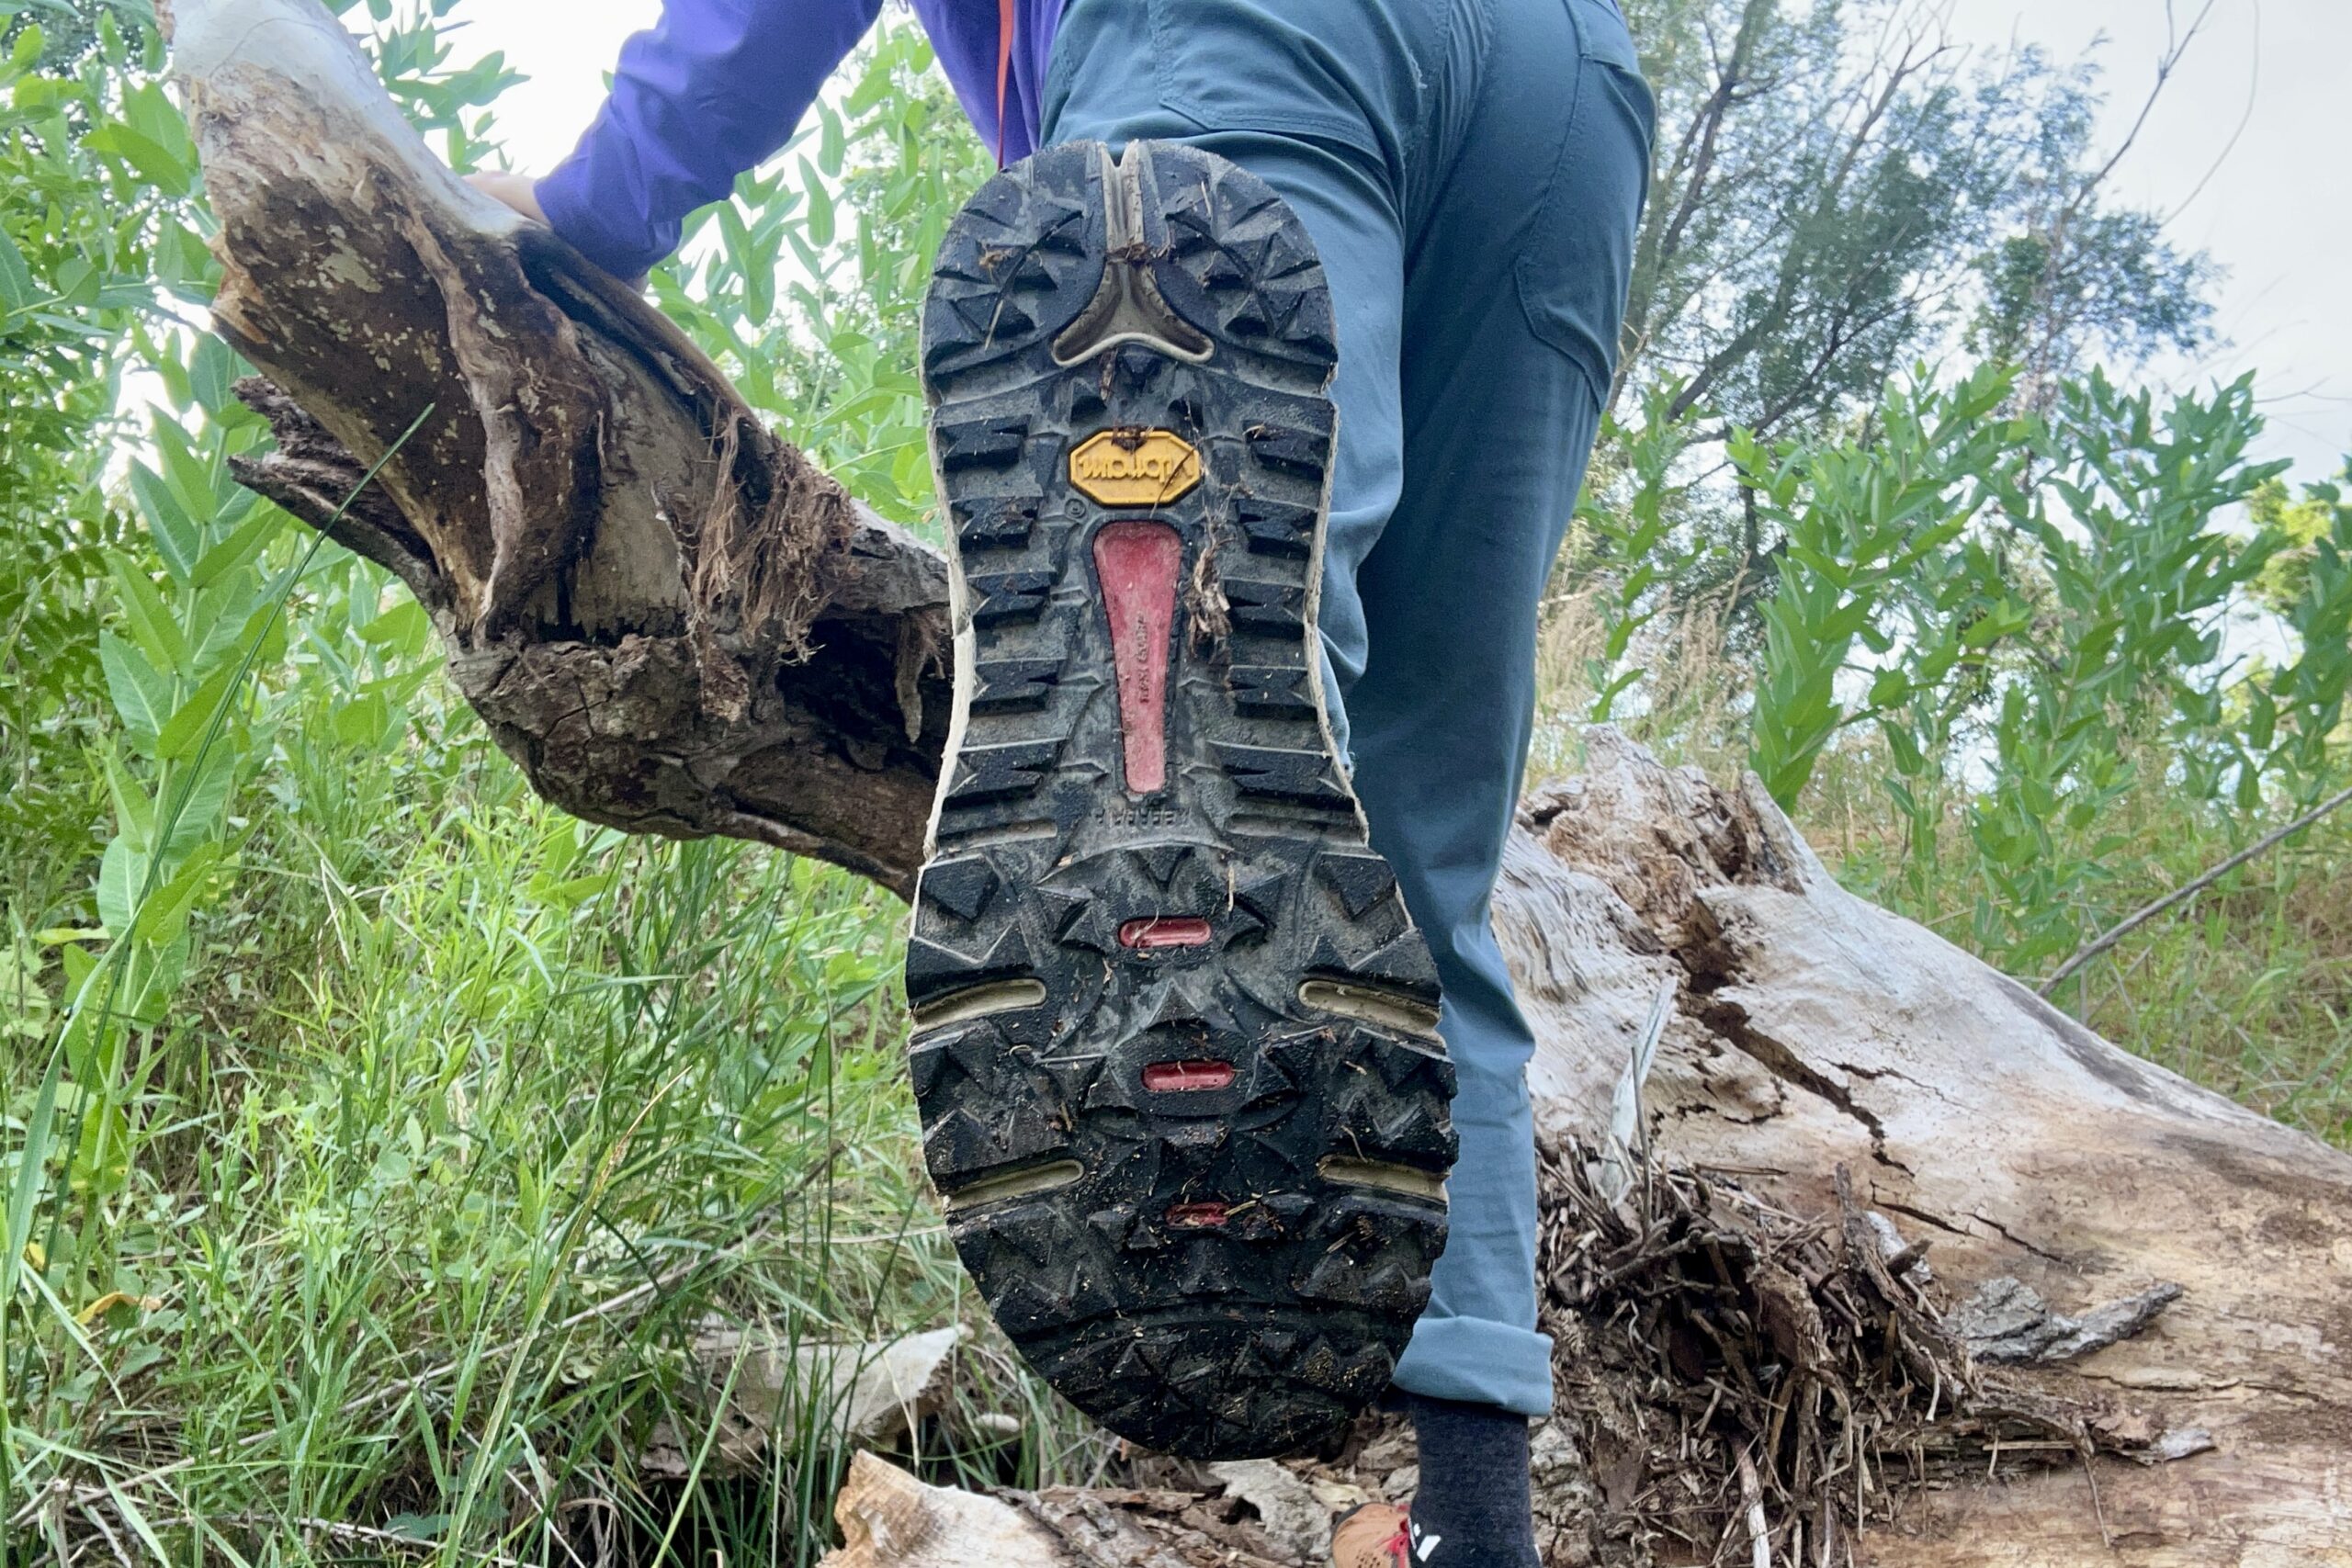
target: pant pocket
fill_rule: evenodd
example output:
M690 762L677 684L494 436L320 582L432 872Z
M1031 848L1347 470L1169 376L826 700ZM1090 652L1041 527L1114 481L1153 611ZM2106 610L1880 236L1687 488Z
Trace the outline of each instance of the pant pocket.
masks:
M1163 107L1210 130L1266 130L1334 141L1385 164L1398 158L1419 120L1436 7L1430 0L1148 0L1148 50Z
M1565 0L1578 43L1568 113L1537 215L1516 268L1521 300L1532 333L1579 366L1603 399L1613 375L1636 235L1645 197L1656 117L1655 98L1641 74L1633 39L1612 0Z

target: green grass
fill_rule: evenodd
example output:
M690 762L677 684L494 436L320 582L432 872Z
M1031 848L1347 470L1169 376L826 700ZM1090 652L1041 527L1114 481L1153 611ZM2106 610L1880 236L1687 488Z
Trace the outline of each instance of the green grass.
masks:
M710 1427L693 1401L687 1341L707 1314L770 1326L787 1339L863 1342L909 1328L978 1319L924 1189L911 1105L897 1066L903 1022L893 997L902 907L843 873L738 845L633 840L578 824L537 802L469 719L440 713L445 737L416 740L371 770L292 739L255 797L238 898L210 919L194 987L146 1044L126 1182L108 1199L74 1202L41 1271L74 1293L20 1297L9 1328L6 1443L10 1552L40 1562L110 1529L130 1546L150 1531L172 1562L566 1561L601 1530L649 1562L666 1537L669 1561L804 1561L821 1547L842 1449L820 1409L774 1439L753 1474L692 1487L641 1473L638 1457L657 1421L673 1422L692 1456ZM1031 1482L1091 1468L1097 1443L983 1339L967 1358L963 1398L1018 1416L1018 1438L978 1438L968 1419L936 1424L963 1446L927 1462ZM40 1052L9 1062L10 1145L20 1147L39 1106Z
M637 840L577 823L537 801L455 699L426 699L407 739L360 757L333 736L330 689L294 705L256 784L243 792L233 893L202 918L189 976L160 1027L135 1035L119 1177L56 1199L83 1105L41 1049L56 974L15 959L5 1074L6 1212L32 1245L8 1308L1 1444L8 1562L95 1561L109 1532L133 1561L271 1564L598 1562L808 1562L822 1549L845 1445L821 1408L768 1438L756 1463L723 1465L688 1345L707 1317L763 1326L786 1342L869 1340L956 1321L974 1326L952 1412L922 1427L906 1456L943 1475L1038 1483L1098 1473L1103 1441L1016 1366L969 1295L924 1188L913 1111L898 1066L904 1023L894 992L903 908L850 875L744 845ZM2337 892L2352 862L2352 821L2335 821L2244 871L2084 971L2056 999L2157 1061L2339 1143L2352 1143L2352 919ZM1974 898L1958 811L1928 879L1906 879L1876 759L1858 746L1828 754L1799 817L1847 883L1968 942ZM2140 790L2101 826L2123 840L2088 928L2206 867L2263 829ZM15 930L84 922L89 862L40 863L55 825L9 848ZM1691 704L1724 684L1695 670L1647 738L1722 772L1731 754ZM641 1462L662 1422L695 1474L689 1483ZM1574 734L1555 716L1544 755L1572 766Z

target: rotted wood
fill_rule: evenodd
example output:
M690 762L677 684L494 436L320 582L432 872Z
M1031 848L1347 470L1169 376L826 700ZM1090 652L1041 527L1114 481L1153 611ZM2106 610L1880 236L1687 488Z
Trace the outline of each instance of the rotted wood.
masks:
M1550 1563L1850 1560L1898 1568L2129 1563L2143 1568L2352 1563L2352 1159L2126 1054L1929 932L1843 892L1762 792L1670 769L1601 729L1581 776L1534 792L1511 840L1494 917L1539 1044L1529 1076L1545 1153L1544 1321L1556 1340L1563 1412L1537 1434L1539 1503ZM220 229L219 329L264 375L246 393L280 437L242 477L318 526L424 407L435 414L333 532L400 575L434 616L457 684L546 798L593 821L676 836L730 834L824 857L904 893L911 883L948 719L946 574L936 552L866 513L749 412L714 367L645 302L448 175L398 118L350 39L313 0L175 0L160 5ZM1145 1486L1061 1500L1100 1562L1159 1562L1188 1505ZM1327 1495L1397 1484L1396 1434L1368 1433L1351 1451L1299 1469ZM1643 1155L1611 1149L1610 1109L1655 1017L1664 1031L1638 1094ZM1075 1549L1024 1502L976 1499L1024 1520L996 1562L1064 1562ZM928 1500L853 1546L859 1566L927 1562L904 1544Z
M399 117L350 36L313 0L177 0L158 6L219 229L215 329L266 378L243 389L277 432L277 450L238 469L241 480L321 526L422 412L431 416L331 531L338 541L395 571L434 617L457 685L544 796L581 817L634 831L752 839L840 863L903 893L912 881L948 719L945 565L937 551L871 514L756 419L710 362L644 299L451 175Z

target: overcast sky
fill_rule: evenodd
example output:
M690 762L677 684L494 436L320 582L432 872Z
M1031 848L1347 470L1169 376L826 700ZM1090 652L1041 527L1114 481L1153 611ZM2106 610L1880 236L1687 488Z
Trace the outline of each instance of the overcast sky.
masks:
M2352 58L2352 0L2215 0L2212 15L2113 179L2118 198L2168 212L2177 243L2208 251L2229 273L2219 292L2218 327L2229 343L2194 363L2159 366L2159 377L2176 382L2230 378L2253 367L2269 422L2267 454L2293 457L2303 479L2331 473L2352 445L2352 138L2345 124L2345 63ZM541 172L560 160L594 112L621 39L658 15L660 0L566 0L557 25L545 0L471 0L460 52L501 49L530 80L500 102L499 119L514 165ZM2138 112L2166 40L2169 10L2191 16L2203 0L1951 0L1952 35L1972 47L1998 51L2019 40L2041 43L2059 59L2071 59L2098 40L2109 88L2109 146Z

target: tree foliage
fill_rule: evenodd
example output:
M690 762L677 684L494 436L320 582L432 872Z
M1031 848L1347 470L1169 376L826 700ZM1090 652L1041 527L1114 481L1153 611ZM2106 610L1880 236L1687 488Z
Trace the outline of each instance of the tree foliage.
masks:
M134 361L133 334L151 319L157 292L187 274L190 248L164 243L156 215L185 197L192 172L162 151L186 135L154 76L153 36L119 25L110 6L72 7L58 2L14 17L0 51L0 825L58 850L88 831L65 761L86 740L98 715L87 699L98 683L97 637L108 550L127 540L127 510L103 481L125 370Z
M2107 206L2095 137L2100 78L2087 62L2063 67L2030 47L1979 60L1947 37L1941 7L1917 0L1640 0L1627 7L1660 104L1660 135L1635 262L1616 400L1627 390L1674 381L1670 417L1704 410L1761 436L1815 429L1870 405L1887 378L1917 358L1938 359L1961 337L1981 356L2024 367L2020 388L2033 393L2093 361L2128 370L2161 348L2194 348L2209 334L2211 265L2170 246L2154 214Z

